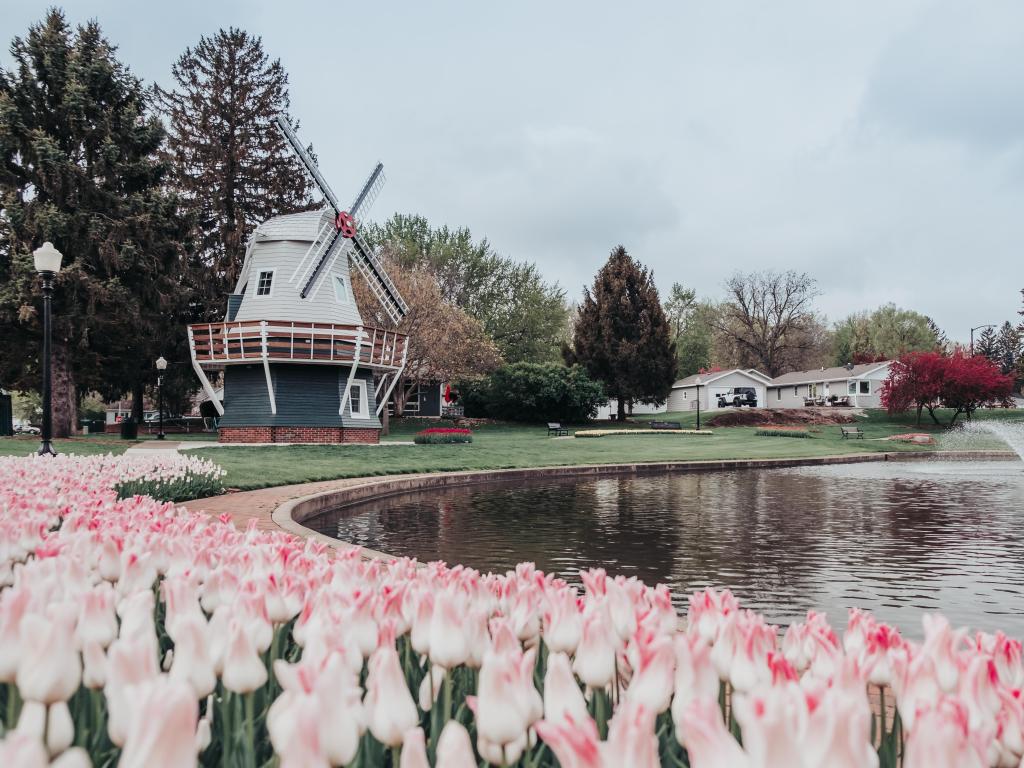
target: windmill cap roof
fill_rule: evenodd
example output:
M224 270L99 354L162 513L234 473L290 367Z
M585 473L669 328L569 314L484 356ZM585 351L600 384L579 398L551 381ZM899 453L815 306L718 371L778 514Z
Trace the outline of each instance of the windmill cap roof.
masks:
M258 240L287 240L311 242L315 241L322 226L333 218L329 208L320 209L278 216L269 219L260 224L255 230L254 235Z

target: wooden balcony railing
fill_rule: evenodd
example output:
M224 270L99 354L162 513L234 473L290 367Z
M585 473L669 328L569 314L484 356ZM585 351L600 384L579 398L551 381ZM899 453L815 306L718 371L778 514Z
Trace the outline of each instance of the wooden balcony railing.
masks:
M267 320L263 321L242 321L189 325L188 330L191 353L195 362L205 366L262 362L349 363L356 361L361 365L380 368L398 369L404 366L408 340L406 335L377 328L334 324Z

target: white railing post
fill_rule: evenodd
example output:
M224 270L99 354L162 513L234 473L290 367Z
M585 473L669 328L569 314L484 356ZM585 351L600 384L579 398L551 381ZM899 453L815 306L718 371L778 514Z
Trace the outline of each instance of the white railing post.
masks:
M276 400L269 365L268 357L267 334L267 321L261 321L260 328L260 332L262 355L262 360L266 381L272 414L276 415Z

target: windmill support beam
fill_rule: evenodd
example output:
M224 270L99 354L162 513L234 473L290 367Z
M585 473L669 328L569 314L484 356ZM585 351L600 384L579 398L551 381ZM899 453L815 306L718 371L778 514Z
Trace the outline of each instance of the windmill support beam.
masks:
M188 337L192 367L200 380L203 389L213 404L219 416L224 416L224 411L223 404L217 396L215 391L212 385L198 361L196 355L195 343L192 328L188 327Z
M358 369L358 362L360 358L361 345L363 337L363 329L360 325L359 332L356 338L356 343L352 366L349 374L344 392L340 403L339 412L339 416L344 416L345 408L349 401L351 387Z
M399 368L393 372L393 377L391 383L387 388L383 398L379 398L376 413L379 417L387 404L395 387L399 381L406 364L408 349L408 341L403 346L403 352L401 364Z
M261 324L262 356L262 362L265 375L270 406L272 414L276 416L276 401L272 378L269 365L267 345L267 324L265 320Z

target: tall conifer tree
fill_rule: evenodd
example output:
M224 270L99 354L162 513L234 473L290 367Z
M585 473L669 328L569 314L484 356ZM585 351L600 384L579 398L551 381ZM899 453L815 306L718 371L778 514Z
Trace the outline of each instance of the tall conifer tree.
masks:
M77 396L91 388L114 395L133 390L141 403L142 387L153 378L152 360L160 354L172 359L170 333L182 326L177 313L187 301L181 275L183 246L181 219L163 185L165 168L158 155L166 131L151 108L143 83L122 64L94 20L72 32L61 11L54 9L23 38L15 38L11 47L15 67L0 74L0 377L10 386L35 390L40 382L41 297L31 251L49 239L65 255L54 293L53 366L54 434L67 436L75 427Z
M603 382L609 396L617 398L619 419L625 418L627 404L634 401L662 402L667 398L676 374L676 356L671 327L661 304L652 274L627 253L622 245L613 250L607 262L596 275L592 289L585 290L574 328L572 357L584 366L591 376Z
M269 60L260 38L233 27L201 38L194 48L187 48L172 68L175 89L157 91L170 126L168 146L175 173L173 181L185 204L195 212L195 256L201 271L205 272L203 312L216 317L223 313L223 294L233 289L242 264L248 238L258 224L276 215L304 210L313 207L312 186L305 171L270 120L279 113L287 114L289 106L288 77L279 60Z

